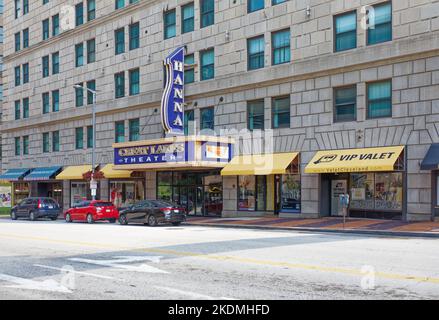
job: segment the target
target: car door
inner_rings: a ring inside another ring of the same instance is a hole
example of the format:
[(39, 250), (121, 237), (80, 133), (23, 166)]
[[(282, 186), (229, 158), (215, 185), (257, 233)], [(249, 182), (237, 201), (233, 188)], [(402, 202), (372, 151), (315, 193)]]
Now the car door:
[(84, 204), (84, 201), (82, 201), (80, 202), (75, 204), (72, 211), (71, 212), (71, 216), (72, 220), (79, 220), (81, 219), (81, 215), (80, 213)]
[(22, 217), (26, 214), (24, 214), (25, 203), (29, 200), (27, 199), (28, 198), (24, 199), (20, 202), (17, 205), (16, 211), (17, 217)]
[(134, 223), (142, 223), (144, 222), (146, 201), (140, 201), (142, 202), (138, 202), (131, 206), (129, 210), (126, 211), (128, 212), (127, 217), (128, 221)]
[(84, 201), (81, 208), (80, 209), (79, 216), (79, 220), (86, 221), (86, 216), (87, 218), (88, 213), (93, 213), (94, 208), (91, 208), (91, 202), (89, 201)]

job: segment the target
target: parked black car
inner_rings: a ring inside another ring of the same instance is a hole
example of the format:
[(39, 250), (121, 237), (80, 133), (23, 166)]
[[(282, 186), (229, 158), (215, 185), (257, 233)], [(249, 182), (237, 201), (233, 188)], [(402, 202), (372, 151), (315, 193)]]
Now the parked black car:
[(49, 218), (52, 220), (56, 220), (62, 211), (58, 203), (54, 199), (46, 197), (31, 197), (23, 199), (19, 204), (11, 208), (11, 219), (16, 220), (19, 218), (28, 218), (33, 221), (39, 218)]
[(150, 226), (155, 226), (160, 223), (170, 223), (175, 226), (186, 220), (185, 211), (186, 209), (171, 202), (159, 200), (142, 200), (126, 208), (119, 211), (119, 222), (121, 225), (125, 225), (129, 223), (140, 223), (147, 224)]

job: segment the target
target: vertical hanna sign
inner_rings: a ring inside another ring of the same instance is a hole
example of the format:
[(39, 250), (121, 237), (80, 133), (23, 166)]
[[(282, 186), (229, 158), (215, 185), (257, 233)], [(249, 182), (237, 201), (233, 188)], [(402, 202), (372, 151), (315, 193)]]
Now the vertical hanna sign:
[(161, 115), (163, 127), (167, 135), (180, 135), (184, 134), (184, 54), (184, 46), (177, 49), (164, 60), (164, 64), (166, 69), (166, 83), (161, 102)]

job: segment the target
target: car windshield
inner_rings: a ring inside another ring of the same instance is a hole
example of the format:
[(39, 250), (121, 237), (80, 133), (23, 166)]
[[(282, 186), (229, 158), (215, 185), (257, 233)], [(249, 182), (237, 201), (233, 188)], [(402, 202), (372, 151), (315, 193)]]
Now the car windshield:
[(97, 207), (108, 207), (113, 206), (113, 203), (111, 202), (98, 202), (94, 203), (94, 206)]

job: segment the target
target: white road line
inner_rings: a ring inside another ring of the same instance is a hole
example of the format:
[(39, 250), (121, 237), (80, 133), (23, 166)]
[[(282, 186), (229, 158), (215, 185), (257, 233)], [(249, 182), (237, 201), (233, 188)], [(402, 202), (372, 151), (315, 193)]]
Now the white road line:
[(154, 288), (174, 293), (183, 295), (184, 296), (188, 296), (194, 299), (213, 300), (234, 300), (233, 298), (229, 298), (223, 297), (218, 298), (194, 292), (187, 291), (185, 290), (181, 290), (173, 288), (160, 286), (154, 286)]
[[(118, 280), (114, 278), (113, 277), (101, 275), (85, 272), (73, 270), (69, 270), (66, 272), (70, 273), (79, 274), (93, 277), (110, 280)], [(55, 270), (60, 271), (65, 271), (65, 269), (61, 268), (44, 265), (34, 264), (34, 266), (43, 268)]]

